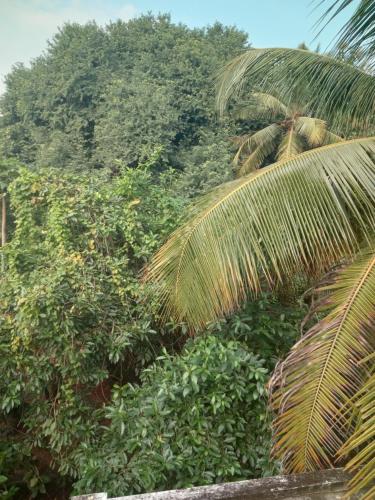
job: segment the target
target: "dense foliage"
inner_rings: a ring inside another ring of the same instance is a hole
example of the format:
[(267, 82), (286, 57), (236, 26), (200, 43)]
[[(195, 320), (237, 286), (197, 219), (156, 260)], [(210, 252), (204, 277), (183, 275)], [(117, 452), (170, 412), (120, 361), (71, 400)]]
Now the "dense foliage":
[(6, 193), (8, 243), (1, 249), (0, 300), (0, 371), (7, 376), (0, 378), (0, 497), (68, 497), (72, 490), (81, 493), (102, 489), (114, 495), (260, 476), (274, 472), (279, 466), (269, 458), (270, 436), (265, 386), (272, 368), (293, 344), (304, 309), (288, 296), (288, 306), (269, 294), (261, 295), (236, 314), (210, 324), (193, 340), (185, 323), (160, 325), (160, 305), (151, 287), (140, 280), (142, 268), (183, 217), (188, 201), (233, 178), (229, 137), (268, 124), (256, 120), (218, 122), (214, 109), (213, 75), (224, 62), (247, 46), (246, 36), (238, 30), (217, 25), (193, 30), (172, 24), (168, 16), (144, 16), (127, 23), (119, 21), (102, 28), (93, 23), (65, 25), (51, 41), (46, 52), (27, 68), (17, 64), (7, 78), (7, 89), (0, 102), (0, 176), (2, 192)]
[[(104, 489), (114, 496), (143, 491), (161, 490), (257, 476), (273, 469), (269, 463), (269, 427), (266, 416), (264, 392), (267, 370), (263, 367), (264, 363), (237, 342), (220, 340), (217, 336), (208, 336), (189, 343), (181, 356), (159, 358), (158, 364), (144, 371), (141, 378), (142, 386), (126, 385), (114, 391), (112, 403), (106, 408), (106, 416), (112, 422), (95, 446), (82, 445), (79, 472), (82, 478), (76, 485), (77, 491), (100, 491)], [(97, 470), (104, 471), (98, 476)]]
[[(175, 195), (176, 174), (168, 170), (160, 173), (160, 156), (155, 156), (151, 161), (136, 168), (120, 167), (116, 175), (105, 169), (94, 177), (51, 169), (31, 170), (22, 166), (9, 188), (15, 227), (11, 240), (3, 250), (6, 268), (1, 277), (0, 305), (1, 371), (10, 375), (0, 380), (2, 441), (0, 471), (4, 480), (3, 493), (16, 487), (23, 493), (26, 487), (34, 494), (41, 494), (51, 481), (67, 488), (72, 480), (78, 481), (76, 491), (102, 488), (121, 493), (259, 475), (273, 469), (268, 459), (269, 438), (263, 393), (267, 373), (297, 335), (297, 317), (286, 320), (280, 306), (267, 296), (249, 306), (238, 316), (210, 326), (207, 337), (189, 344), (181, 358), (174, 358), (187, 339), (184, 325), (157, 326), (158, 307), (137, 276), (148, 257), (178, 222), (185, 201)], [(95, 482), (92, 475), (93, 463), (108, 471)], [(187, 423), (169, 434), (172, 417)], [(213, 431), (207, 436), (212, 446), (196, 438), (203, 429)], [(130, 469), (123, 469), (124, 456), (132, 456)], [(141, 372), (163, 354), (164, 359), (147, 371)], [(196, 462), (204, 447), (205, 462)], [(194, 403), (198, 412), (185, 412)], [(104, 465), (109, 457), (113, 457), (112, 466)], [(166, 395), (158, 391), (163, 387), (169, 388)], [(141, 412), (149, 420), (146, 424), (141, 418)], [(111, 396), (113, 384), (118, 387)], [(192, 376), (183, 376), (187, 369)]]
[(16, 65), (6, 79), (6, 91), (1, 100), (0, 137), (0, 152), (7, 157), (13, 156), (29, 164), (61, 167), (74, 166), (81, 168), (105, 166), (113, 167), (117, 159), (133, 165), (149, 156), (155, 146), (163, 145), (166, 155), (172, 160), (180, 149), (196, 144), (204, 139), (206, 133), (217, 128), (214, 106), (213, 78), (218, 69), (228, 59), (246, 47), (248, 38), (242, 31), (216, 24), (206, 29), (189, 29), (182, 25), (173, 25), (167, 15), (155, 17), (148, 15), (127, 22), (117, 21), (103, 28), (91, 23), (85, 25), (67, 24), (52, 39), (45, 53), (34, 61), (29, 69), (22, 65)]
[(170, 192), (168, 173), (153, 184), (151, 166), (146, 165), (132, 170), (122, 169), (121, 174), (111, 181), (107, 172), (93, 178), (49, 170), (31, 171), (23, 168), (10, 188), (11, 198), (16, 227), (12, 240), (4, 252), (7, 268), (1, 279), (1, 371), (11, 377), (0, 380), (1, 404), (4, 415), (3, 429), (15, 439), (14, 445), (21, 446), (23, 453), (32, 453), (37, 448), (48, 449), (49, 458), (68, 472), (70, 466), (64, 459), (72, 447), (95, 432), (99, 417), (95, 410), (108, 398), (112, 381), (122, 382), (136, 377), (143, 366), (153, 360), (167, 339), (153, 329), (153, 304), (145, 296), (137, 275), (141, 266), (163, 236), (172, 229), (178, 218), (180, 203)]

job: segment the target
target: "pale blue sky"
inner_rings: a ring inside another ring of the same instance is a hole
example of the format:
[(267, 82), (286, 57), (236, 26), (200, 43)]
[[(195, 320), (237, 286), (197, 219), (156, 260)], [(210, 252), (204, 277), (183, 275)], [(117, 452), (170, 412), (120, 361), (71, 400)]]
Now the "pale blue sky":
[(252, 45), (258, 47), (275, 46), (294, 47), (304, 41), (313, 48), (320, 42), (323, 49), (326, 47), (350, 12), (333, 22), (315, 42), (313, 27), (322, 9), (314, 9), (314, 5), (320, 4), (318, 0), (105, 0), (0, 0), (0, 45), (2, 49), (0, 57), (0, 94), (3, 90), (2, 79), (15, 62), (23, 62), (27, 64), (32, 58), (38, 56), (46, 46), (46, 42), (53, 34), (58, 26), (68, 21), (84, 22), (95, 19), (100, 25), (119, 18), (126, 20), (148, 11), (170, 13), (173, 21), (185, 23), (190, 26), (204, 26), (218, 21), (228, 25), (235, 25), (247, 32)]

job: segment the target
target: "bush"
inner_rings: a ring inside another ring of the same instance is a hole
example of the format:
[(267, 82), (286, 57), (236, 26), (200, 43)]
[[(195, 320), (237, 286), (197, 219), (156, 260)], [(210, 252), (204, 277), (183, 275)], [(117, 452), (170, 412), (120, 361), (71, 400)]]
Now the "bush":
[(150, 164), (134, 170), (122, 169), (116, 179), (103, 172), (94, 178), (50, 169), (34, 172), (23, 168), (9, 189), (16, 226), (12, 239), (3, 252), (7, 268), (1, 276), (0, 299), (0, 372), (8, 375), (0, 380), (0, 423), (6, 446), (1, 452), (19, 464), (2, 476), (23, 487), (41, 488), (45, 478), (38, 471), (58, 470), (65, 476), (73, 472), (70, 454), (80, 441), (96, 435), (103, 418), (103, 405), (109, 400), (112, 384), (138, 379), (139, 370), (153, 362), (169, 339), (161, 332), (156, 332), (154, 325), (155, 304), (146, 299), (146, 291), (138, 278), (139, 272), (148, 257), (178, 222), (180, 202), (169, 190), (169, 173), (155, 179)]
[(75, 492), (106, 491), (111, 495), (124, 495), (136, 492), (186, 487), (260, 476), (273, 470), (273, 465), (268, 463), (269, 445), (269, 433), (265, 397), (265, 386), (267, 371), (264, 367), (264, 362), (238, 342), (224, 340), (209, 334), (190, 341), (180, 356), (172, 357), (166, 353), (151, 367), (143, 371), (141, 378), (142, 385), (126, 385), (115, 389), (111, 403), (106, 409), (106, 416), (111, 422), (98, 441), (82, 445), (77, 455), (79, 480), (75, 483)]
[(209, 325), (209, 330), (222, 338), (240, 341), (244, 344), (253, 352), (260, 355), (265, 361), (265, 365), (271, 373), (278, 360), (284, 358), (300, 334), (300, 325), (307, 312), (307, 306), (292, 299), (287, 303), (281, 303), (279, 298), (271, 293), (263, 292), (257, 298), (245, 303), (239, 311), (226, 319)]

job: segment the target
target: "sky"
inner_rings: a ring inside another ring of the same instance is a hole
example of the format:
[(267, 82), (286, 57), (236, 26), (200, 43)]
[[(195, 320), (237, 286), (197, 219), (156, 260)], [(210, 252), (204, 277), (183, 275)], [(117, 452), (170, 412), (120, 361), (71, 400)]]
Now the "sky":
[[(0, 56), (0, 95), (4, 90), (3, 78), (10, 71), (13, 64), (20, 61), (27, 65), (34, 58), (41, 54), (58, 27), (69, 21), (82, 23), (93, 20), (102, 25), (117, 19), (127, 20), (150, 11), (154, 13), (170, 13), (173, 21), (193, 27), (202, 27), (218, 21), (226, 25), (234, 25), (248, 33), (251, 44), (256, 47), (295, 47), (303, 41), (314, 49), (319, 41), (322, 49), (326, 48), (350, 13), (350, 10), (330, 24), (315, 41), (314, 25), (322, 11), (322, 7), (318, 8), (319, 0), (129, 0), (0, 0), (0, 47), (2, 48)], [(327, 6), (330, 0), (325, 0)]]

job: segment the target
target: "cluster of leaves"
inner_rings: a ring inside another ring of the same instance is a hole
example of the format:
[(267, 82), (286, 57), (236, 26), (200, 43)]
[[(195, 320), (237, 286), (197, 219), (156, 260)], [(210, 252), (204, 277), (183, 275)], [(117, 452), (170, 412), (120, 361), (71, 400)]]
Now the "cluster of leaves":
[(257, 298), (245, 303), (238, 312), (223, 320), (211, 323), (207, 330), (222, 338), (239, 341), (247, 347), (251, 352), (255, 353), (264, 359), (265, 366), (269, 372), (273, 370), (278, 361), (286, 355), (300, 334), (301, 323), (307, 313), (307, 306), (303, 303), (299, 303), (289, 294), (285, 301), (279, 295), (263, 292)]
[(255, 477), (274, 472), (276, 466), (269, 461), (270, 428), (266, 410), (265, 386), (267, 371), (262, 360), (247, 349), (244, 344), (231, 340), (222, 339), (215, 335), (206, 335), (190, 341), (180, 356), (171, 357), (165, 353), (154, 365), (143, 371), (141, 378), (142, 386), (126, 385), (115, 389), (112, 403), (106, 407), (106, 416), (112, 422), (97, 442), (83, 444), (77, 454), (77, 469), (81, 478), (74, 486), (77, 491), (106, 491), (115, 496), (139, 492), (184, 487)]

